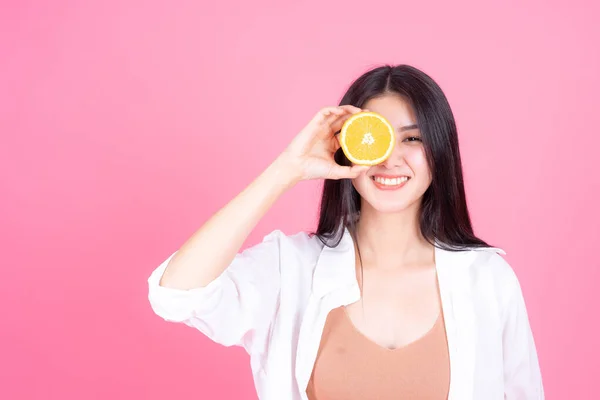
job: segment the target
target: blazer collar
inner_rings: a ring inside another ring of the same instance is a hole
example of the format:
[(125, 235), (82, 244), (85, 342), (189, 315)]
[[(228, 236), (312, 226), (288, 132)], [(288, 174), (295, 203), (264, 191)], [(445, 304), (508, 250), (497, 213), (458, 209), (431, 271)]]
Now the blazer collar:
[(320, 254), (313, 274), (312, 291), (318, 297), (323, 297), (336, 289), (349, 286), (357, 283), (355, 268), (355, 251), (354, 242), (347, 228), (344, 228), (344, 232), (340, 242), (336, 247), (332, 247), (324, 246)]

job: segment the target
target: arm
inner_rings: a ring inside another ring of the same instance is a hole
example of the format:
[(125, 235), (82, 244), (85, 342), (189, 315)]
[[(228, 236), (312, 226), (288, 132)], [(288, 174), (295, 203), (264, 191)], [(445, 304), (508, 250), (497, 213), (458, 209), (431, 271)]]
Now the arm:
[(256, 333), (260, 335), (273, 314), (279, 290), (279, 252), (281, 235), (279, 231), (265, 237), (261, 243), (238, 254), (240, 247), (260, 219), (278, 198), (297, 182), (286, 163), (279, 159), (272, 164), (251, 184), (210, 219), (152, 274), (149, 280), (150, 289), (149, 298), (155, 312), (166, 320), (184, 323), (199, 330), (212, 340), (223, 345), (241, 345), (249, 349)]
[(342, 167), (334, 162), (333, 153), (340, 147), (333, 135), (351, 115), (362, 110), (352, 106), (323, 108), (293, 140), (285, 151), (272, 165), (241, 193), (203, 225), (189, 240), (185, 242), (178, 253), (172, 258), (160, 282), (162, 286), (180, 289), (187, 289), (204, 286), (220, 275), (231, 262), (250, 233), (267, 211), (282, 194), (300, 180), (321, 178), (330, 179), (354, 178), (364, 171), (364, 167)]
[(276, 308), (279, 285), (279, 254), (282, 235), (278, 233), (267, 236), (262, 243), (239, 254), (240, 248), (259, 220), (282, 194), (300, 180), (324, 178), (329, 179), (354, 178), (364, 171), (365, 167), (348, 167), (337, 165), (332, 154), (340, 147), (333, 135), (352, 114), (362, 110), (351, 106), (342, 106), (322, 109), (295, 138), (285, 151), (251, 184), (210, 219), (171, 256), (154, 271), (148, 281), (150, 302), (155, 312), (167, 320), (184, 323), (197, 328), (213, 340), (225, 345), (238, 344), (249, 345), (255, 336), (265, 332)]
[(258, 222), (281, 195), (296, 183), (298, 179), (290, 165), (281, 159), (277, 159), (253, 182), (249, 186), (205, 223), (201, 228), (188, 239), (170, 261), (160, 281), (161, 286), (183, 290), (206, 286), (220, 275), (231, 263), (245, 241)]

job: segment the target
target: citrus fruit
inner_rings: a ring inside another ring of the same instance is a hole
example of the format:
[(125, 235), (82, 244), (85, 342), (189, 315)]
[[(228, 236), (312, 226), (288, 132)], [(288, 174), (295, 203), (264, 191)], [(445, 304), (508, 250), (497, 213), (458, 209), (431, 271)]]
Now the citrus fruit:
[(386, 160), (392, 153), (395, 143), (395, 133), (390, 123), (381, 115), (377, 113), (368, 111), (370, 112), (362, 112), (352, 115), (344, 124), (340, 132), (339, 140), (342, 149), (347, 158), (354, 164), (363, 165), (376, 165)]

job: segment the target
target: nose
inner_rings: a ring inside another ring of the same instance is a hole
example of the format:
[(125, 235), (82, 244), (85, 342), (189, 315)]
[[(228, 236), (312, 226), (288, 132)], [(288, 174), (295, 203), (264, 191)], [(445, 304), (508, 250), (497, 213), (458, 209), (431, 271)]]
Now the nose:
[(394, 147), (390, 156), (381, 165), (388, 169), (393, 169), (403, 164), (404, 156), (402, 150), (402, 146), (397, 142)]

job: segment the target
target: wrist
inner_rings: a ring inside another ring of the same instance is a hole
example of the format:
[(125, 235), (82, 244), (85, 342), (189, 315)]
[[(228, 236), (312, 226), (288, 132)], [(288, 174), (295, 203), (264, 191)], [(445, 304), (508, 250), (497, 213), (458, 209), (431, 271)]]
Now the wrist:
[(270, 170), (274, 178), (277, 183), (286, 187), (286, 188), (290, 188), (302, 180), (303, 180), (300, 163), (293, 157), (285, 153), (284, 153), (275, 159), (268, 169)]

